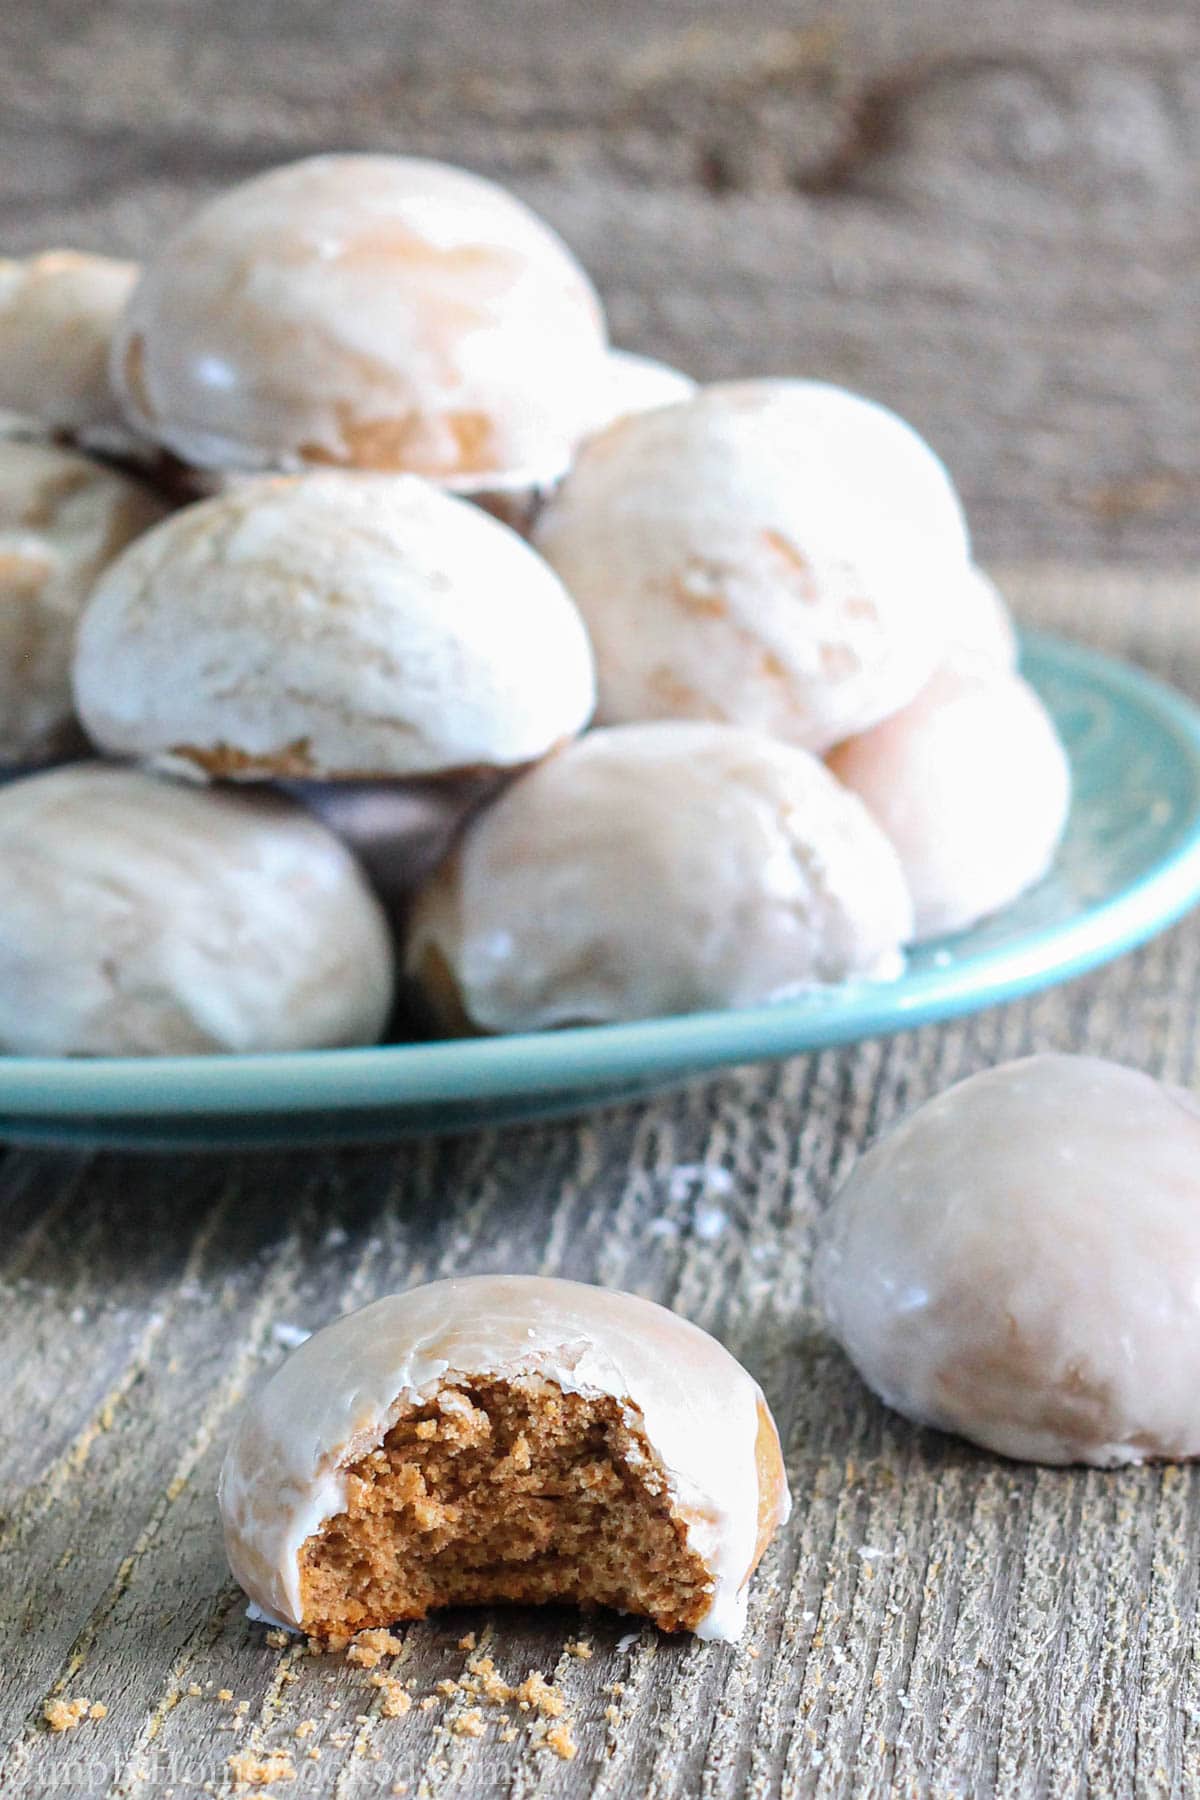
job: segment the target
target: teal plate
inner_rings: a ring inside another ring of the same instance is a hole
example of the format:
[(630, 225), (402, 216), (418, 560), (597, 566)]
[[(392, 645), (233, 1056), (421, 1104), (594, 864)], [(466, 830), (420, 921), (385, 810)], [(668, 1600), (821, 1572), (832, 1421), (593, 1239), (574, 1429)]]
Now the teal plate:
[(782, 1057), (895, 1032), (1006, 1001), (1074, 976), (1134, 947), (1176, 919), (1200, 898), (1200, 711), (1184, 697), (1129, 666), (1074, 644), (1031, 633), (1023, 642), (1023, 669), (1049, 706), (1068, 749), (1075, 783), (1069, 828), (1054, 867), (1045, 879), (1004, 912), (970, 931), (920, 947), (895, 982), (837, 987), (768, 1007), (502, 1038), (257, 1056), (85, 1060), (0, 1058), (0, 1139), (153, 1148), (367, 1141), (568, 1113), (641, 1095), (722, 1066)]

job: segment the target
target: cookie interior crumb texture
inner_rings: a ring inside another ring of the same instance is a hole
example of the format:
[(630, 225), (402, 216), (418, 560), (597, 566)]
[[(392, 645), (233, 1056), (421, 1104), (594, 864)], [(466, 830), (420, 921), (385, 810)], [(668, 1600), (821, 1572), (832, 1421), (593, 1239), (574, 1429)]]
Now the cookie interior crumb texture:
[(348, 1505), (305, 1542), (301, 1552), (301, 1584), (306, 1624), (327, 1635), (424, 1616), (435, 1607), (502, 1601), (538, 1603), (561, 1599), (647, 1614), (666, 1630), (693, 1629), (711, 1604), (712, 1576), (687, 1546), (684, 1526), (674, 1513), (662, 1470), (641, 1431), (635, 1410), (610, 1397), (567, 1394), (544, 1377), (532, 1375), (450, 1381), (428, 1400), (401, 1415), (378, 1446), (347, 1469)]

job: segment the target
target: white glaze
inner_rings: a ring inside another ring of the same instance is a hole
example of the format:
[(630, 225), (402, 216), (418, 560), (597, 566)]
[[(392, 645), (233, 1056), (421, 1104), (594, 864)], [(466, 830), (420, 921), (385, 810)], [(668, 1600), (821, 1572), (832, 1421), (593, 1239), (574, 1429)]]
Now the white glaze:
[(176, 766), (181, 748), (235, 751), (283, 774), (338, 778), (423, 775), (480, 765), (506, 767), (526, 762), (583, 728), (594, 704), (592, 659), (583, 624), (557, 579), (521, 539), (481, 511), (414, 477), (328, 471), (249, 480), (173, 516), (114, 564), (96, 588), (79, 631), (75, 676), (78, 707), (91, 736), (108, 751)]
[(0, 407), (60, 430), (122, 445), (130, 438), (108, 378), (108, 360), (115, 326), (138, 277), (137, 264), (79, 252), (59, 249), (22, 260), (0, 260)]
[(589, 428), (590, 432), (598, 432), (625, 418), (687, 399), (697, 391), (698, 385), (694, 379), (675, 367), (644, 355), (614, 348), (610, 351), (602, 370), (599, 398)]
[(819, 983), (898, 973), (900, 943), (911, 934), (911, 902), (893, 850), (860, 805), (806, 752), (733, 726), (664, 722), (594, 731), (523, 776), (471, 822), (457, 848), (416, 904), (406, 951), (407, 969), (420, 977), (432, 948), (450, 969), (471, 1022), (487, 1031), (512, 1031), (749, 1005), (781, 999)]
[(966, 569), (967, 537), (960, 504), (940, 462), (905, 424), (873, 403), (818, 383), (779, 380), (729, 384), (701, 390), (693, 399), (636, 415), (589, 439), (534, 528), (534, 542), (563, 578), (583, 612), (596, 652), (601, 722), (696, 716), (747, 724), (819, 752), (910, 700), (947, 648), (952, 587)]
[(0, 1051), (29, 1055), (110, 1055), (277, 1051), (377, 1041), (388, 1011), (392, 987), (392, 950), (381, 911), (349, 853), (322, 825), (287, 800), (181, 786), (128, 770), (82, 763), (0, 787)]
[(557, 477), (588, 418), (606, 341), (599, 303), (585, 274), (555, 234), (514, 197), (479, 176), (432, 161), (382, 155), (328, 155), (287, 165), (234, 188), (200, 210), (161, 247), (133, 296), (114, 344), (113, 380), (132, 422), (192, 465), (257, 469), (317, 461), (411, 470), (462, 488), (532, 484)]
[(1040, 1055), (975, 1075), (927, 1103), (860, 1160), (827, 1215), (816, 1279), (830, 1328), (875, 1392), (903, 1413), (1019, 1459), (1102, 1466), (1200, 1455), (1200, 1110), (1195, 1099), (1131, 1070), (1089, 1056)]
[(950, 640), (948, 656), (954, 659), (978, 658), (996, 669), (1015, 672), (1018, 662), (1018, 643), (1014, 623), (1005, 599), (994, 581), (973, 563), (954, 583), (948, 604)]
[[(293, 1353), (244, 1411), (221, 1470), (220, 1503), (232, 1571), (257, 1608), (294, 1626), (302, 1625), (299, 1554), (305, 1540), (345, 1506), (344, 1467), (380, 1442), (399, 1413), (457, 1376), (539, 1374), (573, 1394), (612, 1397), (639, 1410), (646, 1438), (666, 1471), (674, 1504), (685, 1519), (689, 1546), (713, 1574), (712, 1603), (696, 1635), (735, 1640), (745, 1623), (748, 1581), (759, 1531), (759, 1487), (755, 1452), (762, 1395), (756, 1383), (720, 1344), (686, 1320), (644, 1299), (573, 1282), (530, 1276), (482, 1276), (446, 1280), (383, 1298), (316, 1333)], [(784, 1487), (775, 1523), (783, 1523), (791, 1506)]]
[(1023, 680), (977, 657), (962, 656), (944, 665), (907, 707), (835, 750), (827, 760), (834, 775), (861, 799), (898, 851), (913, 899), (918, 940), (961, 929), (1006, 905), (1047, 872), (1065, 827), (1070, 805), (1070, 769), (1052, 722), (1037, 695)]
[(0, 762), (35, 763), (78, 747), (83, 741), (75, 717), (71, 685), (71, 664), (78, 618), (97, 575), (128, 543), (162, 517), (163, 507), (134, 482), (77, 454), (46, 443), (14, 439), (0, 441)]

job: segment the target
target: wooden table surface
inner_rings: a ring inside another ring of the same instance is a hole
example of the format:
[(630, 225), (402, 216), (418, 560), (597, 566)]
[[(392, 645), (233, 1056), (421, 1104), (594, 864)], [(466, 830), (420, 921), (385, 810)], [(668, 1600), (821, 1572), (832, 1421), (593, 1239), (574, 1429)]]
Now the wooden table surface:
[[(289, 1748), (296, 1775), (277, 1795), (660, 1796), (1196, 1794), (1200, 1789), (1199, 1475), (1191, 1467), (1097, 1473), (1014, 1466), (909, 1427), (874, 1403), (819, 1332), (806, 1283), (812, 1223), (864, 1141), (956, 1076), (1033, 1047), (1085, 1047), (1193, 1082), (1200, 922), (1188, 922), (1139, 954), (1069, 988), (961, 1023), (720, 1079), (654, 1103), (571, 1123), (344, 1153), (146, 1157), (9, 1149), (0, 1161), (0, 1714), (6, 1795), (227, 1792), (234, 1753)], [(138, 253), (211, 188), (293, 154), (333, 146), (397, 147), (457, 158), (507, 178), (560, 227), (597, 273), (619, 340), (708, 374), (770, 370), (819, 372), (891, 400), (929, 434), (959, 474), (984, 558), (999, 564), (1021, 615), (1133, 656), (1200, 696), (1200, 295), (1200, 19), (1193, 1), (878, 0), (477, 4), (306, 0), (10, 0), (0, 14), (0, 251), (60, 242)], [(452, 1271), (554, 1271), (652, 1294), (716, 1331), (760, 1376), (780, 1420), (798, 1506), (755, 1586), (750, 1633), (735, 1650), (669, 1639), (609, 1617), (585, 1622), (590, 1658), (565, 1653), (581, 1622), (571, 1614), (458, 1614), (406, 1631), (395, 1671), (433, 1704), (389, 1720), (363, 1671), (272, 1645), (249, 1623), (224, 1568), (212, 1492), (231, 1417), (294, 1335), (384, 1291)], [(536, 1668), (562, 1683), (579, 1754), (560, 1761), (525, 1717), (513, 1742), (456, 1732), (466, 1699), (435, 1690), (463, 1673), (469, 1629), (509, 1679)], [(42, 1726), (45, 1701), (85, 1696), (108, 1712), (58, 1736)]]

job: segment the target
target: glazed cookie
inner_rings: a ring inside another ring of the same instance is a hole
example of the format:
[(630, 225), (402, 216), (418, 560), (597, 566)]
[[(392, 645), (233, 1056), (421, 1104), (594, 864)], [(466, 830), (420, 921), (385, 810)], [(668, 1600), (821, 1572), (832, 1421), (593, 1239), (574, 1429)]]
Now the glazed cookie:
[(798, 381), (759, 381), (705, 388), (690, 400), (629, 417), (585, 442), (571, 471), (538, 520), (534, 539), (580, 605), (596, 651), (601, 723), (688, 716), (746, 724), (817, 752), (874, 723), (911, 699), (949, 645), (950, 590), (968, 564), (962, 509), (942, 466), (914, 432), (886, 410), (836, 389)]
[(536, 485), (559, 475), (588, 419), (607, 346), (601, 308), (589, 280), (556, 235), (516, 198), (476, 175), (432, 161), (383, 155), (324, 155), (275, 169), (216, 198), (182, 226), (150, 263), (129, 304), (114, 345), (113, 379), (132, 423), (187, 463), (206, 468), (285, 468), (317, 463), (419, 473), (460, 491)]
[(272, 1051), (375, 1042), (389, 1011), (393, 984), (391, 945), (381, 911), (349, 852), (320, 824), (284, 798), (215, 792), (98, 764), (80, 763), (0, 787), (0, 1051), (49, 1056), (158, 1055)]
[(447, 1606), (501, 1602), (598, 1604), (649, 1617), (666, 1630), (691, 1630), (703, 1638), (735, 1640), (745, 1624), (748, 1580), (791, 1505), (775, 1426), (757, 1384), (716, 1340), (665, 1308), (627, 1294), (540, 1276), (482, 1276), (438, 1282), (379, 1300), (317, 1332), (294, 1352), (246, 1409), (224, 1462), (219, 1499), (232, 1571), (262, 1615), (334, 1641)]
[(224, 778), (371, 779), (505, 768), (531, 761), (584, 727), (594, 704), (591, 654), (582, 622), (556, 577), (521, 539), (485, 514), (416, 478), (327, 471), (250, 480), (175, 515), (114, 563), (96, 589), (80, 629), (75, 670), (78, 706), (91, 737), (108, 752)]
[(900, 945), (912, 931), (911, 902), (895, 852), (865, 811), (808, 753), (736, 727), (664, 722), (595, 731), (526, 774), (476, 817), (415, 905), (404, 962), (444, 1025), (496, 1033), (759, 1004), (794, 995), (816, 984), (897, 974)]
[(599, 401), (590, 428), (593, 432), (602, 430), (622, 419), (688, 399), (698, 390), (695, 380), (674, 367), (652, 358), (628, 351), (612, 349), (604, 366)]
[(76, 453), (49, 444), (15, 439), (0, 441), (0, 762), (34, 764), (79, 749), (83, 740), (75, 715), (71, 686), (71, 663), (78, 620), (95, 577), (127, 544), (161, 518), (163, 507), (136, 483)]
[(906, 1415), (1015, 1458), (1055, 1464), (1078, 1462), (1103, 1466), (1200, 1456), (1200, 1107), (1194, 1097), (1131, 1069), (1088, 1056), (1041, 1055), (974, 1075), (924, 1105), (861, 1159), (830, 1209), (818, 1257), (817, 1281), (829, 1327), (876, 1394)]
[(949, 604), (949, 658), (978, 658), (994, 669), (1015, 672), (1018, 662), (1018, 644), (1016, 630), (1006, 601), (994, 581), (974, 564), (955, 578)]
[(1047, 872), (1065, 828), (1070, 806), (1071, 777), (1067, 758), (1050, 717), (1035, 692), (1022, 679), (980, 659), (964, 657), (945, 663), (911, 703), (869, 731), (839, 746), (828, 758), (829, 769), (861, 800), (897, 849), (913, 899), (918, 939), (960, 930), (1006, 905)]
[(138, 277), (138, 265), (101, 256), (59, 249), (21, 260), (0, 260), (0, 407), (101, 447), (125, 448), (131, 437), (109, 382), (108, 366), (114, 328)]

